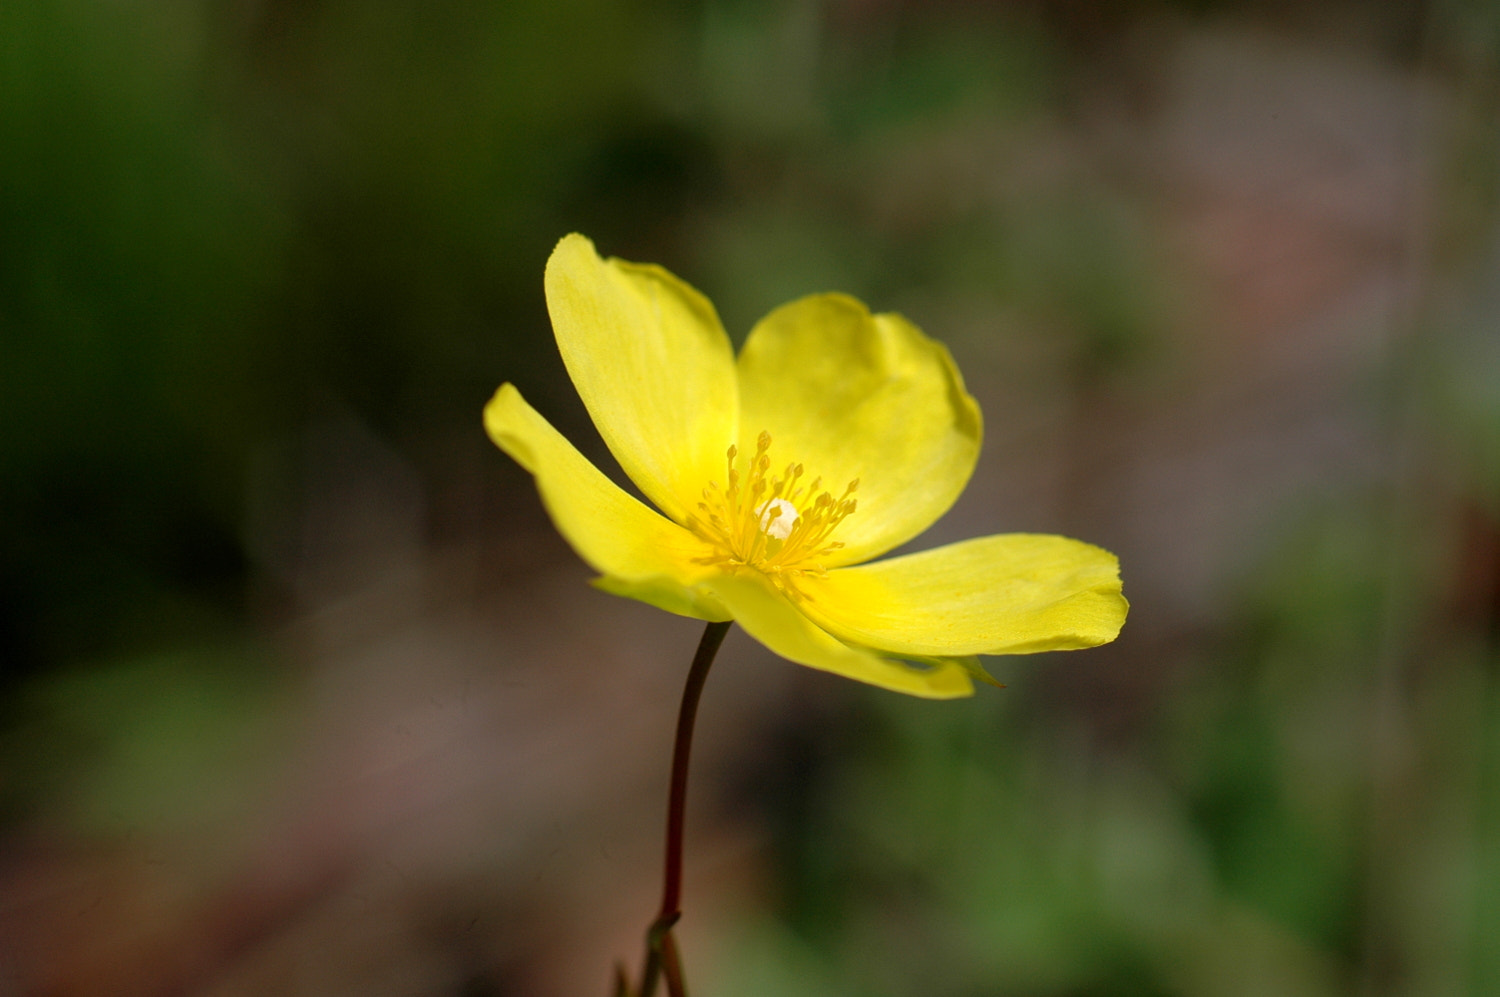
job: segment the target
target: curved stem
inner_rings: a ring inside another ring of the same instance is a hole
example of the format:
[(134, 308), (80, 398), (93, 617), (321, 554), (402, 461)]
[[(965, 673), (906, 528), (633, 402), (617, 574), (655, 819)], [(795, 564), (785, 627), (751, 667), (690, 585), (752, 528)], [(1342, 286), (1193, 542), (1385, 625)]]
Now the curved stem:
[(685, 994), (675, 942), (669, 934), (680, 916), (684, 817), (690, 752), (698, 703), (711, 665), (732, 621), (707, 624), (688, 674), (680, 708), (674, 745), (669, 796), (663, 893), (658, 915), (648, 930), (646, 961), (638, 997), (654, 997), (657, 980), (662, 973), (664, 954), (669, 964), (666, 974), (671, 997), (681, 997)]
[(689, 671), (684, 690), (675, 737), (669, 797), (663, 896), (657, 922), (674, 922), (680, 915), (681, 872), (685, 806), (689, 759), (698, 704), (709, 670), (731, 624), (727, 622), (707, 624)]

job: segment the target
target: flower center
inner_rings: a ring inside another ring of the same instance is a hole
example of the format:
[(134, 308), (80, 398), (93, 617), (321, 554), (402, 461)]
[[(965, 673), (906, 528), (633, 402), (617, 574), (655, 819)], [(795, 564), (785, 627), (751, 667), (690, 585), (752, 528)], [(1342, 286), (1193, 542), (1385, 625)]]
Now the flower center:
[(727, 451), (726, 486), (712, 481), (704, 490), (697, 514), (689, 516), (688, 528), (715, 548), (712, 555), (699, 559), (701, 563), (753, 568), (767, 574), (781, 588), (803, 574), (824, 574), (821, 558), (845, 545), (829, 539), (840, 522), (855, 511), (858, 478), (849, 483), (840, 498), (820, 489), (821, 477), (805, 483), (802, 463), (789, 464), (780, 476), (770, 476), (770, 433), (760, 432), (756, 452), (742, 472), (735, 467), (739, 449), (731, 445)]

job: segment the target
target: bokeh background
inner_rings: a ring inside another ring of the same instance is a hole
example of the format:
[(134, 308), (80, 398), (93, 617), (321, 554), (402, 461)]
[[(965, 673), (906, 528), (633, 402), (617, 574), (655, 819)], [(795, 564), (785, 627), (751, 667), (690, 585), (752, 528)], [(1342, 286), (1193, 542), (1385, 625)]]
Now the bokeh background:
[(1006, 687), (955, 704), (916, 701), (792, 666), (733, 633), (707, 686), (695, 759), (682, 942), (693, 990), (708, 997), (1500, 994), (1500, 6), (1486, 0), (1016, 0), (154, 0), (21, 0), (0, 12), (0, 995), (605, 995), (616, 958), (636, 966), (657, 893), (671, 721), (699, 625), (600, 593), (546, 520), (527, 477), (484, 439), (478, 413), (505, 379), (614, 473), (551, 344), (540, 276), (555, 239), (582, 230), (608, 254), (662, 263), (709, 294), (736, 340), (773, 305), (832, 288), (906, 315), (950, 346), (986, 414), (986, 449), (967, 495), (917, 546), (996, 531), (1061, 531), (1117, 551), (1134, 609), (1120, 641), (1102, 649), (991, 662)]

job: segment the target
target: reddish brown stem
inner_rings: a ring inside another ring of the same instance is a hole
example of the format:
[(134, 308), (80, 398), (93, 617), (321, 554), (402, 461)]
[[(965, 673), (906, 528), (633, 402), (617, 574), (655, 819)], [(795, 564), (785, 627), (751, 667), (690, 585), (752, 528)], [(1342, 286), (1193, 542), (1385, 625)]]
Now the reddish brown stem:
[(684, 819), (689, 759), (698, 703), (711, 665), (731, 623), (727, 622), (707, 624), (689, 671), (680, 708), (674, 744), (669, 795), (665, 863), (662, 901), (657, 917), (648, 930), (646, 961), (637, 997), (654, 997), (657, 981), (662, 974), (664, 960), (670, 997), (686, 997), (677, 949), (670, 932), (680, 916)]

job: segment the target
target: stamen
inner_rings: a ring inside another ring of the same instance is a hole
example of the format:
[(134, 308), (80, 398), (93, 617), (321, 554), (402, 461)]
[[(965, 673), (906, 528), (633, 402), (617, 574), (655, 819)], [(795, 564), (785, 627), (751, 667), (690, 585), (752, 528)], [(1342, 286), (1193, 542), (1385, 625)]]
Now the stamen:
[(699, 514), (689, 516), (688, 526), (714, 549), (711, 555), (698, 559), (701, 563), (722, 565), (732, 570), (743, 568), (761, 571), (786, 593), (805, 599), (794, 585), (800, 576), (825, 574), (822, 559), (845, 545), (830, 538), (839, 524), (856, 510), (857, 479), (849, 482), (840, 498), (820, 489), (823, 480), (819, 477), (804, 485), (804, 465), (790, 462), (779, 476), (770, 477), (770, 433), (762, 431), (757, 438), (755, 454), (747, 460), (742, 472), (736, 468), (737, 446), (726, 449), (725, 487), (711, 481), (703, 490), (703, 501), (697, 504)]

